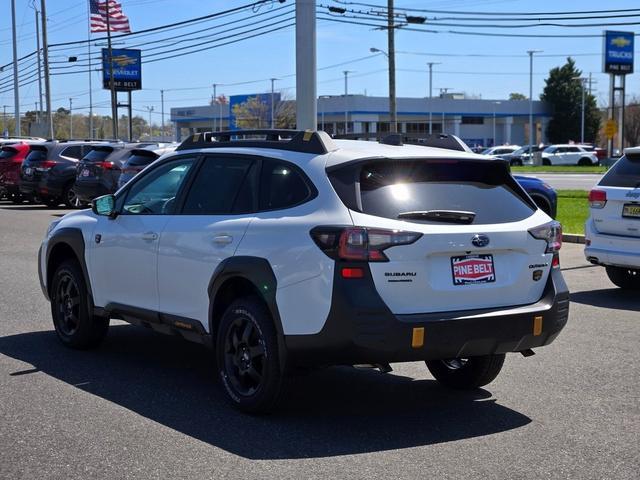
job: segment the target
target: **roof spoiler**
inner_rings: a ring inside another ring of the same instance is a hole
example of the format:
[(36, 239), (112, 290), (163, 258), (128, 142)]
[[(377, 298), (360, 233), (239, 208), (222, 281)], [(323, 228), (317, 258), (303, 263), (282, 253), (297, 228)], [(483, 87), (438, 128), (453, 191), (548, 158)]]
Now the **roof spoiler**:
[(467, 146), (465, 142), (455, 135), (438, 133), (434, 134), (427, 134), (420, 136), (415, 136), (399, 133), (394, 133), (388, 134), (383, 137), (377, 133), (359, 133), (355, 134), (337, 135), (333, 137), (336, 139), (369, 140), (376, 139), (380, 144), (399, 146), (406, 144), (460, 151), (472, 153), (471, 149)]

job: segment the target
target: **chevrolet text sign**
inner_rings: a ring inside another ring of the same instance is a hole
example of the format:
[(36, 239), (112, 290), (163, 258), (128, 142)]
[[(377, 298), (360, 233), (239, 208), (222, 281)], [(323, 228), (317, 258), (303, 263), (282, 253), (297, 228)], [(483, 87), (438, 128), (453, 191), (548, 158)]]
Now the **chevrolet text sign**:
[(604, 72), (621, 75), (633, 73), (634, 39), (634, 32), (629, 32), (604, 31)]
[[(141, 51), (130, 49), (112, 49), (113, 80), (115, 90), (120, 91), (128, 91), (141, 89)], [(108, 49), (102, 49), (103, 77), (103, 88), (109, 89), (110, 70), (109, 61)]]

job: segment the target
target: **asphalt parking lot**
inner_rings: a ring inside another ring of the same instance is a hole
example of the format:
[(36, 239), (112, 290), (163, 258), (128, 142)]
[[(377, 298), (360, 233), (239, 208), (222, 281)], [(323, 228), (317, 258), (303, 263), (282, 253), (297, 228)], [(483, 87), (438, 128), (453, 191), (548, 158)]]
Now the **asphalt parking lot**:
[(557, 340), (530, 358), (510, 355), (498, 380), (478, 392), (461, 394), (439, 388), (422, 363), (398, 364), (390, 375), (344, 367), (322, 370), (295, 379), (288, 399), (277, 414), (261, 417), (244, 416), (229, 407), (213, 377), (208, 351), (199, 346), (116, 322), (102, 348), (89, 352), (70, 351), (59, 344), (53, 332), (47, 304), (37, 282), (36, 250), (49, 222), (66, 211), (0, 202), (0, 469), (0, 479), (67, 478), (461, 478), (638, 478), (640, 459), (640, 296), (614, 288), (601, 269), (585, 263), (580, 245), (564, 245), (561, 258), (572, 301), (569, 324)]

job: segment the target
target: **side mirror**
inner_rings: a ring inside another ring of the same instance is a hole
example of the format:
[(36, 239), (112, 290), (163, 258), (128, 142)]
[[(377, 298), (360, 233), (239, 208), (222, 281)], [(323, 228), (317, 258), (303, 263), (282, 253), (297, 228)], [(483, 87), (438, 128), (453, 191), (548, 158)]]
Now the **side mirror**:
[(116, 214), (115, 207), (115, 198), (113, 194), (109, 194), (97, 198), (93, 200), (92, 205), (92, 211), (97, 215), (103, 216), (107, 216), (111, 218), (115, 218)]

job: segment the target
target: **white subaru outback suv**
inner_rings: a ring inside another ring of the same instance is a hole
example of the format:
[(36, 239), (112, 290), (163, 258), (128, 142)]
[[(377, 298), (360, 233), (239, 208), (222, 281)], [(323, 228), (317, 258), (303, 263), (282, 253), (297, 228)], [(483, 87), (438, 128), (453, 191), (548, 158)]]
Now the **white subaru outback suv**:
[(283, 380), (294, 367), (367, 364), (387, 367), (390, 362), (425, 361), (434, 378), (452, 388), (477, 388), (497, 377), (507, 352), (533, 353), (531, 349), (552, 343), (567, 321), (569, 305), (568, 291), (559, 269), (560, 225), (543, 213), (510, 175), (507, 161), (470, 153), (455, 137), (439, 136), (435, 143), (452, 149), (404, 145), (399, 142), (333, 141), (326, 133), (269, 130), (196, 134), (182, 143), (175, 152), (161, 157), (115, 194), (95, 199), (92, 210), (74, 212), (51, 224), (40, 250), (39, 267), (43, 293), (50, 300), (54, 326), (60, 341), (73, 348), (95, 347), (104, 338), (111, 317), (212, 346), (222, 384), (229, 400), (244, 411), (270, 410), (281, 395)]
[(593, 264), (605, 266), (607, 275), (614, 284), (625, 289), (640, 290), (640, 147), (626, 149), (625, 153), (603, 177), (589, 194), (590, 214), (585, 227), (585, 257)]

